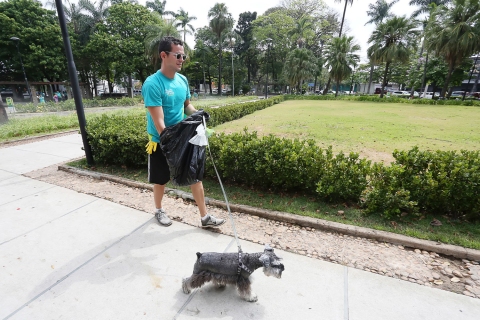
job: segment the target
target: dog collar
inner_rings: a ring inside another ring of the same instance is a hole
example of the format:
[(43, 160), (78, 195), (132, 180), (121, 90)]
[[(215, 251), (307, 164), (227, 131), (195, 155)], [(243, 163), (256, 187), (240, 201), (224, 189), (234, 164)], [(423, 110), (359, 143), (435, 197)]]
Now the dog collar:
[(246, 271), (247, 273), (252, 274), (252, 271), (249, 270), (247, 266), (243, 263), (242, 258), (242, 253), (240, 250), (238, 253), (238, 262), (239, 260), (237, 271), (237, 275), (240, 275), (242, 269)]

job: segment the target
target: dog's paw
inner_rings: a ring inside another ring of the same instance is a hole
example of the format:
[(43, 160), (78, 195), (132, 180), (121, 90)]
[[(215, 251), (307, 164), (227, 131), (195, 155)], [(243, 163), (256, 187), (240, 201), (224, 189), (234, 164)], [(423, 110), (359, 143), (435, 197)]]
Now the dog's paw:
[(222, 289), (226, 287), (226, 284), (218, 284), (216, 285), (218, 289)]
[(188, 286), (188, 282), (187, 284), (188, 278), (184, 278), (182, 281), (182, 288), (184, 293), (186, 294), (190, 294), (191, 291), (189, 287)]
[(249, 302), (257, 302), (258, 298), (256, 294), (253, 291), (248, 298), (247, 296), (245, 300)]

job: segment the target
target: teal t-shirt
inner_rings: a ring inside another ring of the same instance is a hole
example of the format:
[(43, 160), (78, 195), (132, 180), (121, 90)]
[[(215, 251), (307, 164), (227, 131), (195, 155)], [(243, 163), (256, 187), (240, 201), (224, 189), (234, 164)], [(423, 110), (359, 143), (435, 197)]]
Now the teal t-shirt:
[[(168, 78), (162, 74), (159, 70), (146, 79), (142, 87), (142, 94), (144, 101), (145, 107), (162, 107), (163, 109), (165, 125), (168, 127), (176, 124), (183, 120), (184, 110), (184, 102), (190, 98), (190, 92), (188, 82), (185, 76), (176, 73), (173, 79)], [(156, 142), (160, 142), (160, 135), (157, 131), (150, 113), (147, 110), (147, 132), (151, 137), (152, 141)]]

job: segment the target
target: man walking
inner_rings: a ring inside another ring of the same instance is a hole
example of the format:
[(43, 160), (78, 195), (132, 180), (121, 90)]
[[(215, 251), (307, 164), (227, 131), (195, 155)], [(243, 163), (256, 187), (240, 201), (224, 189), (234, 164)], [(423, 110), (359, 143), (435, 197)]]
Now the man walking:
[[(150, 140), (147, 148), (148, 156), (148, 181), (154, 184), (153, 188), (155, 208), (155, 215), (159, 223), (164, 226), (169, 226), (173, 223), (162, 207), (162, 201), (166, 184), (170, 179), (170, 174), (167, 162), (161, 150), (156, 146), (160, 141), (160, 135), (165, 128), (176, 124), (182, 121), (184, 114), (188, 116), (197, 111), (191, 104), (189, 86), (186, 77), (178, 73), (181, 69), (186, 58), (182, 41), (173, 37), (164, 37), (159, 44), (159, 56), (162, 62), (160, 70), (148, 77), (142, 87), (142, 93), (147, 111), (147, 130)], [(205, 202), (203, 185), (201, 181), (190, 186), (195, 201), (200, 211), (202, 227), (216, 227), (225, 223), (225, 219), (220, 219), (208, 214)]]

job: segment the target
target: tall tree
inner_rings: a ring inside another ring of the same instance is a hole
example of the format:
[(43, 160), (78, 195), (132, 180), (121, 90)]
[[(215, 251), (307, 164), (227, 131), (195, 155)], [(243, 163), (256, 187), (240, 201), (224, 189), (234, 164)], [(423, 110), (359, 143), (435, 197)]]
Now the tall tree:
[(208, 18), (210, 19), (209, 26), (212, 31), (218, 39), (219, 58), (218, 75), (218, 95), (221, 95), (222, 91), (221, 85), (222, 71), (222, 44), (226, 33), (232, 29), (234, 21), (231, 15), (228, 11), (226, 4), (222, 3), (217, 3), (208, 11)]
[(161, 16), (166, 15), (170, 15), (174, 16), (175, 14), (174, 12), (170, 11), (166, 11), (166, 0), (163, 1), (159, 0), (155, 0), (153, 1), (146, 1), (146, 7), (150, 9), (154, 12), (156, 12)]
[(176, 24), (174, 20), (163, 20), (160, 15), (156, 12), (152, 12), (153, 21), (145, 26), (146, 33), (145, 42), (145, 48), (147, 56), (151, 58), (150, 59), (155, 71), (160, 68), (161, 59), (159, 57), (159, 45), (162, 39), (167, 36), (172, 36), (177, 38), (181, 37), (180, 33), (175, 25)]
[(333, 38), (326, 48), (325, 53), (326, 64), (329, 69), (329, 73), (331, 77), (336, 83), (336, 87), (337, 87), (335, 96), (337, 96), (340, 82), (349, 77), (352, 73), (352, 67), (357, 65), (360, 59), (359, 55), (356, 52), (360, 50), (360, 46), (354, 43), (353, 37), (342, 36), (342, 37)]
[(391, 10), (392, 6), (398, 2), (400, 0), (394, 0), (390, 2), (388, 2), (385, 0), (376, 0), (375, 4), (370, 3), (369, 6), (369, 11), (368, 9), (367, 14), (370, 18), (371, 19), (364, 24), (366, 25), (372, 23), (376, 25), (377, 25), (383, 22), (383, 20), (388, 18), (392, 16), (391, 14)]
[(298, 91), (301, 92), (301, 84), (303, 81), (313, 77), (317, 69), (316, 58), (310, 50), (303, 48), (296, 48), (288, 54), (283, 71), (284, 75), (290, 84), (291, 88), (297, 86)]
[(295, 22), (295, 28), (289, 32), (289, 36), (293, 37), (297, 39), (296, 41), (298, 45), (299, 48), (303, 48), (304, 45), (306, 41), (307, 35), (311, 35), (313, 38), (314, 32), (313, 34), (314, 25), (310, 17), (306, 16), (304, 16)]
[(183, 33), (184, 39), (183, 39), (185, 44), (186, 40), (186, 34), (191, 34), (191, 35), (195, 32), (195, 28), (189, 23), (192, 21), (198, 19), (194, 16), (189, 16), (189, 13), (187, 12), (182, 8), (180, 8), (178, 12), (174, 15), (175, 19), (179, 21), (175, 24), (176, 28), (181, 27)]
[(379, 24), (370, 37), (368, 41), (371, 45), (368, 49), (367, 54), (376, 63), (385, 63), (385, 68), (382, 85), (380, 97), (383, 98), (384, 89), (387, 84), (387, 77), (390, 65), (394, 62), (407, 62), (409, 59), (410, 52), (409, 48), (418, 34), (418, 30), (416, 30), (417, 24), (414, 20), (411, 20), (404, 17), (394, 17), (387, 20), (386, 22)]
[(410, 0), (409, 5), (412, 6), (417, 6), (418, 8), (412, 13), (412, 17), (415, 18), (419, 16), (420, 15), (425, 14), (429, 15), (433, 7), (438, 6), (445, 5), (451, 2), (451, 0)]
[(444, 5), (435, 8), (432, 13), (425, 32), (427, 49), (434, 51), (445, 59), (448, 65), (448, 73), (442, 90), (441, 97), (444, 97), (448, 89), (451, 76), (454, 71), (462, 62), (467, 57), (480, 51), (480, 4), (479, 0), (453, 0), (451, 8)]
[(348, 2), (350, 2), (351, 5), (353, 5), (353, 0), (336, 0), (334, 1), (340, 3), (344, 1), (345, 3), (343, 13), (342, 19), (340, 27), (340, 29), (338, 37), (339, 37), (343, 34), (342, 33), (344, 22), (345, 15), (347, 7)]
[[(398, 2), (398, 0), (394, 0), (389, 3), (385, 0), (378, 0), (373, 4), (369, 4), (369, 9), (366, 14), (371, 18), (366, 24), (374, 23), (377, 27), (381, 23), (386, 19), (392, 16), (390, 12), (391, 8), (394, 4)], [(370, 93), (371, 86), (373, 73), (375, 65), (371, 57), (369, 57), (370, 61), (370, 71), (368, 88), (367, 92)]]
[(250, 84), (251, 80), (251, 75), (254, 68), (258, 68), (258, 61), (256, 51), (254, 47), (253, 38), (253, 23), (257, 17), (257, 12), (244, 12), (239, 15), (239, 19), (236, 27), (235, 32), (240, 36), (241, 40), (237, 46), (237, 50), (235, 53), (240, 56), (241, 61), (243, 62), (247, 69), (247, 83)]
[(0, 80), (10, 80), (24, 81), (22, 66), (17, 52), (16, 43), (10, 39), (14, 37), (20, 38), (18, 45), (27, 77), (31, 81), (41, 81), (45, 78), (51, 81), (64, 81), (67, 77), (67, 66), (60, 29), (57, 18), (54, 11), (44, 9), (39, 2), (32, 0), (9, 0), (0, 3)]

